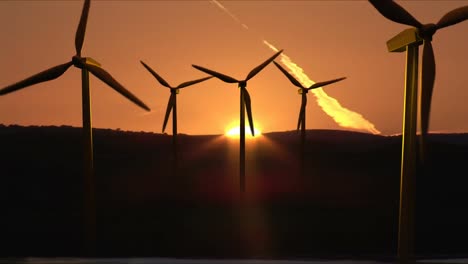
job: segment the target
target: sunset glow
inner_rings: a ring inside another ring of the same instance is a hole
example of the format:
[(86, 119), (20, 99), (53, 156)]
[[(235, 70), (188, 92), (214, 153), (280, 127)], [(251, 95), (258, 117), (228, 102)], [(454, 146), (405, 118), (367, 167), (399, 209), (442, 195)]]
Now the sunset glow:
[[(239, 138), (240, 136), (240, 127), (238, 124), (233, 126), (228, 126), (228, 127), (225, 131), (225, 136), (229, 137), (230, 138)], [(245, 135), (246, 139), (250, 139), (257, 138), (261, 136), (261, 131), (256, 127), (254, 128), (255, 136), (252, 136), (251, 133), (250, 128), (247, 124), (245, 127)]]
[[(338, 100), (330, 96), (324, 91), (321, 89), (315, 89), (310, 91), (316, 96), (317, 102), (321, 109), (335, 121), (341, 127), (363, 130), (375, 134), (380, 134), (381, 132), (375, 128), (374, 124), (364, 118), (361, 114), (352, 111), (342, 106), (338, 101)], [(296, 77), (304, 86), (309, 87), (315, 83), (304, 72), (302, 68), (295, 63), (286, 55), (282, 52), (281, 57), (281, 62), (288, 68), (290, 73)], [(212, 3), (216, 5), (238, 23), (248, 30), (248, 27), (244, 24), (230, 11), (216, 0), (212, 0)], [(278, 49), (264, 39), (263, 43), (273, 51), (278, 52)]]
[[(90, 75), (90, 84), (92, 111), (92, 127), (161, 133), (167, 108), (169, 93), (139, 62), (144, 61), (170, 84), (176, 86), (188, 80), (194, 80), (209, 76), (190, 66), (199, 65), (242, 79), (254, 67), (273, 54), (275, 48), (285, 50), (275, 60), (304, 86), (344, 76), (348, 79), (331, 86), (311, 90), (307, 95), (306, 129), (348, 130), (387, 135), (402, 134), (405, 67), (405, 55), (388, 53), (386, 42), (407, 28), (382, 17), (367, 1), (264, 1), (260, 0), (244, 1), (111, 1), (92, 1), (82, 55), (92, 57), (127, 90), (148, 106), (152, 111), (146, 112), (124, 98), (95, 76)], [(0, 1), (0, 34), (10, 37), (2, 39), (0, 88), (4, 88), (68, 60), (75, 54), (75, 36), (84, 1), (37, 1)], [(82, 127), (80, 70), (71, 68), (59, 78), (0, 96), (0, 124), (5, 125)], [(430, 131), (468, 132), (468, 122), (461, 122), (468, 114), (468, 108), (463, 100), (454, 100), (468, 97), (468, 89), (462, 89), (468, 81), (468, 50), (465, 46), (468, 41), (468, 20), (437, 33), (433, 42), (437, 65), (430, 123)], [(213, 78), (193, 87), (181, 89), (177, 99), (178, 132), (190, 135), (224, 135), (228, 122), (239, 118), (239, 92), (234, 84), (230, 85)], [(248, 83), (254, 118), (264, 121), (260, 130), (271, 132), (288, 131), (297, 127), (301, 98), (294, 87), (274, 65), (270, 64)], [(425, 23), (436, 22), (446, 13), (461, 6), (467, 5), (468, 1), (422, 1), (397, 1)], [(172, 134), (172, 116), (168, 116), (168, 134)], [(334, 19), (328, 20), (331, 11)]]

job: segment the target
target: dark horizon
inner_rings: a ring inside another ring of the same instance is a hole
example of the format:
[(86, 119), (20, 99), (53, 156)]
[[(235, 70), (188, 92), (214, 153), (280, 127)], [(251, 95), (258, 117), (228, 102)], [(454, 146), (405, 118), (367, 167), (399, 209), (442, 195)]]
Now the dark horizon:
[[(171, 177), (171, 135), (120, 131), (108, 129), (94, 129), (94, 142), (97, 195), (97, 255), (118, 257), (145, 256), (196, 258), (309, 258), (342, 256), (364, 258), (395, 256), (398, 208), (401, 138), (342, 131), (308, 131), (305, 177), (300, 176), (298, 159), (299, 135), (294, 131), (270, 133), (263, 138), (247, 143), (246, 162), (247, 203), (242, 207), (238, 199), (238, 141), (216, 136), (200, 136), (180, 135), (180, 178)], [(82, 256), (81, 237), (82, 224), (81, 201), (82, 194), (81, 153), (81, 129), (73, 127), (40, 127), (0, 126), (0, 142), (2, 146), (3, 181), (0, 201), (5, 215), (0, 219), (5, 247), (3, 257), (22, 256)], [(429, 156), (424, 172), (418, 177), (416, 217), (416, 253), (426, 255), (467, 255), (466, 202), (467, 169), (464, 165), (468, 154), (468, 134), (456, 135), (429, 135)]]

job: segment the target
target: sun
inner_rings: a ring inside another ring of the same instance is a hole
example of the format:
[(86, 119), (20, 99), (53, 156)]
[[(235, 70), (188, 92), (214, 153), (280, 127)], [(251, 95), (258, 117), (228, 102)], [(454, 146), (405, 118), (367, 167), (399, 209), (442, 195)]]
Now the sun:
[[(240, 136), (240, 127), (238, 122), (235, 124), (231, 124), (225, 128), (225, 136), (229, 137), (230, 138), (239, 138)], [(261, 131), (256, 125), (254, 128), (255, 136), (253, 136), (252, 137), (250, 128), (248, 124), (246, 124), (245, 127), (245, 138), (247, 139), (251, 139), (256, 138), (261, 136)]]

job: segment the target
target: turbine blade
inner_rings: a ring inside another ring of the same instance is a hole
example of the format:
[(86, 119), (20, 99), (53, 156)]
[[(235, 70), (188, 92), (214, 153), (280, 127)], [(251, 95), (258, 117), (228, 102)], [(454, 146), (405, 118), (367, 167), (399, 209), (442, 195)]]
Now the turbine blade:
[(430, 114), (431, 103), (434, 83), (435, 77), (435, 62), (433, 50), (432, 45), (430, 41), (425, 41), (424, 43), (422, 63), (421, 103), (421, 151), (422, 149), (421, 155), (424, 155), (423, 149), (424, 151), (425, 140), (427, 136), (429, 126)]
[(140, 61), (143, 66), (158, 80), (160, 84), (166, 87), (171, 88), (172, 88), (162, 77), (158, 75), (155, 71), (142, 61)]
[(171, 111), (174, 106), (175, 102), (175, 98), (176, 94), (171, 93), (167, 106), (167, 107), (164, 120), (162, 131), (164, 133), (168, 120)]
[(301, 116), (302, 112), (300, 111), (298, 119), (297, 127), (297, 131), (300, 131), (302, 123), (302, 114)]
[(308, 88), (306, 89), (309, 90), (322, 87), (325, 86), (326, 86), (333, 83), (346, 79), (346, 77), (342, 77), (340, 78), (339, 78), (332, 80), (316, 83), (311, 86)]
[(68, 61), (67, 63), (56, 66), (41, 72), (23, 80), (16, 83), (8, 86), (0, 90), (0, 95), (4, 95), (18, 90), (38, 83), (52, 80), (57, 78), (63, 74), (73, 63)]
[(248, 89), (242, 88), (240, 89), (244, 89), (244, 100), (246, 108), (249, 124), (252, 136), (255, 136), (253, 119), (252, 114), (251, 105), (251, 101), (250, 96), (247, 90)]
[(77, 56), (81, 57), (81, 50), (83, 45), (88, 17), (90, 5), (90, 0), (85, 0), (84, 3), (80, 20), (76, 33), (75, 38), (75, 44), (76, 52)]
[(287, 71), (279, 64), (274, 61), (273, 62), (280, 71), (290, 80), (292, 84), (300, 88), (304, 88), (300, 82), (298, 81)]
[(253, 77), (257, 74), (271, 62), (284, 50), (280, 50), (271, 57), (261, 64), (252, 70), (250, 71), (245, 80), (246, 81), (247, 81)]
[(81, 65), (85, 68), (95, 76), (102, 81), (108, 85), (116, 91), (140, 107), (150, 112), (150, 108), (147, 106), (139, 99), (125, 88), (118, 82), (108, 73), (103, 69), (94, 65), (84, 63)]
[(209, 79), (213, 78), (213, 76), (208, 76), (210, 77), (207, 77), (191, 81), (185, 82), (180, 84), (175, 88), (182, 88), (193, 85), (197, 83), (202, 82)]
[(391, 0), (369, 0), (369, 1), (379, 13), (388, 19), (395, 22), (419, 28), (423, 25), (417, 20), (411, 14), (398, 4)]
[(195, 68), (199, 70), (215, 77), (225, 82), (230, 83), (238, 83), (239, 81), (231, 77), (220, 73), (203, 67), (196, 65), (191, 65)]
[(442, 17), (436, 25), (438, 29), (453, 25), (461, 22), (468, 19), (468, 6), (462, 6), (464, 7), (457, 8), (449, 12)]
[(305, 113), (307, 102), (307, 96), (303, 96), (302, 98), (300, 111), (298, 121), (297, 130), (300, 130), (303, 125), (304, 127), (304, 122)]

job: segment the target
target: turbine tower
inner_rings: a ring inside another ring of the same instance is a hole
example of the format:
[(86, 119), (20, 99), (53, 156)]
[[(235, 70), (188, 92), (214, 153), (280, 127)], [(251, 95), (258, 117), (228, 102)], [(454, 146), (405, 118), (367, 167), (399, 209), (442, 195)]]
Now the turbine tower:
[(172, 139), (173, 149), (174, 175), (176, 175), (178, 165), (177, 138), (177, 94), (179, 94), (179, 89), (181, 89), (204, 81), (209, 79), (213, 77), (213, 76), (206, 77), (199, 79), (182, 83), (175, 87), (172, 86), (159, 75), (150, 67), (142, 61), (140, 61), (143, 66), (157, 79), (160, 84), (168, 88), (169, 88), (171, 94), (168, 102), (164, 120), (162, 130), (163, 134), (164, 133), (168, 120), (169, 116), (172, 110), (172, 119), (173, 123), (172, 126), (173, 134)]
[(257, 74), (278, 56), (283, 50), (280, 50), (271, 57), (261, 64), (249, 72), (248, 76), (243, 80), (238, 80), (234, 78), (224, 74), (196, 65), (191, 65), (197, 69), (213, 76), (227, 83), (237, 83), (240, 90), (240, 172), (240, 191), (242, 195), (245, 191), (245, 113), (247, 110), (247, 113), (251, 134), (255, 136), (251, 107), (251, 101), (250, 96), (246, 88), (247, 86), (247, 81), (254, 77)]
[(414, 217), (416, 162), (416, 147), (418, 87), (418, 68), (419, 46), (423, 43), (421, 78), (420, 119), (421, 132), (420, 143), (420, 150), (421, 160), (424, 160), (425, 144), (428, 132), (431, 102), (436, 71), (434, 54), (431, 40), (437, 30), (456, 24), (468, 19), (468, 6), (457, 8), (447, 13), (435, 24), (422, 24), (401, 6), (391, 0), (368, 0), (381, 15), (392, 21), (414, 27), (403, 31), (387, 42), (387, 47), (390, 52), (401, 52), (406, 51), (406, 70), (403, 132), (400, 191), (399, 229), (398, 242), (398, 256), (401, 262), (405, 263), (413, 261), (414, 256)]
[(82, 11), (80, 20), (75, 37), (75, 45), (76, 53), (70, 61), (48, 69), (16, 83), (8, 86), (0, 90), (0, 95), (4, 95), (27, 87), (36, 84), (52, 80), (58, 78), (72, 65), (80, 69), (82, 73), (82, 111), (83, 133), (84, 175), (84, 192), (85, 236), (85, 247), (88, 254), (94, 254), (96, 239), (96, 216), (95, 193), (93, 169), (93, 148), (90, 105), (89, 78), (89, 72), (122, 95), (140, 107), (148, 111), (150, 110), (144, 103), (125, 88), (103, 69), (100, 64), (93, 59), (88, 57), (82, 57), (81, 52), (84, 40), (88, 15), (90, 7), (90, 0), (85, 0)]
[(279, 64), (277, 62), (273, 61), (277, 68), (290, 80), (292, 84), (298, 87), (298, 93), (301, 94), (301, 106), (298, 119), (297, 130), (301, 132), (301, 141), (300, 145), (301, 157), (301, 172), (304, 172), (304, 153), (305, 149), (306, 121), (306, 112), (307, 98), (307, 94), (310, 90), (323, 87), (336, 82), (346, 79), (346, 77), (342, 77), (337, 79), (316, 83), (307, 88), (305, 87), (297, 80), (286, 70)]

